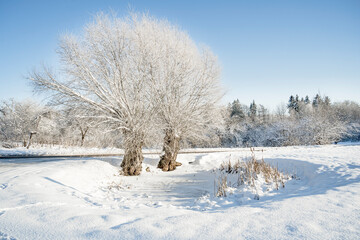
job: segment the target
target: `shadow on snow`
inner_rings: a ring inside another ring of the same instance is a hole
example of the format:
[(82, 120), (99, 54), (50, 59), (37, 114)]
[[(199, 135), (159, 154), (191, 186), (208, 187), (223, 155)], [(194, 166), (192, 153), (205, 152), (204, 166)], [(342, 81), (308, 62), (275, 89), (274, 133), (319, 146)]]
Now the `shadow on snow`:
[[(292, 179), (285, 184), (285, 188), (281, 188), (273, 191), (274, 195), (270, 196), (263, 196), (258, 200), (253, 200), (243, 203), (234, 201), (234, 202), (220, 207), (207, 209), (206, 211), (214, 211), (214, 212), (228, 208), (241, 206), (264, 207), (273, 203), (287, 199), (292, 198), (324, 194), (330, 190), (336, 190), (340, 187), (360, 182), (360, 174), (354, 176), (348, 173), (344, 173), (343, 169), (355, 169), (360, 168), (360, 165), (346, 164), (332, 168), (328, 166), (319, 164), (314, 164), (309, 162), (296, 159), (282, 158), (270, 158), (264, 160), (274, 166), (278, 166), (279, 170), (294, 176), (298, 179)], [(214, 197), (214, 186), (215, 174), (211, 171), (200, 171), (195, 174), (188, 174), (173, 176), (184, 179), (189, 179), (189, 182), (181, 182), (171, 187), (169, 196), (178, 198), (177, 202), (184, 206), (194, 206), (196, 199), (209, 193), (213, 202), (219, 199)], [(226, 200), (226, 198), (221, 199)]]

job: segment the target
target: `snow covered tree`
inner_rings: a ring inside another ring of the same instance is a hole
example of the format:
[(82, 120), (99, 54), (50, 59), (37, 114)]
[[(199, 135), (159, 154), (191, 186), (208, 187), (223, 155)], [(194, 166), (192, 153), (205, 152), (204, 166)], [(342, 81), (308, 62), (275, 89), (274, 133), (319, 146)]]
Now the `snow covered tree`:
[(257, 120), (257, 106), (254, 100), (253, 101), (250, 105), (249, 114), (250, 119), (254, 122)]
[(267, 109), (261, 104), (259, 104), (258, 111), (258, 119), (260, 120), (261, 124), (266, 124), (269, 120), (269, 114)]
[(336, 114), (340, 121), (346, 123), (347, 127), (346, 133), (343, 137), (342, 140), (349, 141), (347, 140), (354, 141), (359, 141), (360, 139), (360, 106), (358, 103), (351, 101), (345, 101), (343, 102), (333, 103), (333, 108)]
[(110, 125), (115, 129), (121, 129), (123, 134), (125, 153), (121, 166), (125, 175), (140, 175), (143, 157), (141, 148), (150, 137), (155, 125), (165, 133), (164, 146), (164, 153), (158, 165), (164, 170), (173, 170), (176, 165), (176, 157), (179, 150), (180, 140), (201, 138), (218, 117), (216, 113), (218, 102), (222, 95), (219, 85), (219, 68), (216, 57), (207, 48), (199, 49), (192, 41), (187, 34), (165, 21), (155, 19), (146, 15), (131, 14), (128, 18), (121, 19), (100, 15), (84, 29), (84, 36), (77, 37), (69, 35), (64, 37), (61, 42), (59, 54), (63, 64), (63, 70), (59, 78), (49, 70), (45, 68), (43, 72), (33, 72), (29, 78), (35, 83), (36, 89), (54, 91), (53, 101), (71, 105), (79, 105), (93, 117)]
[(317, 106), (322, 105), (323, 101), (320, 95), (321, 94), (316, 94), (316, 95), (313, 100), (312, 104), (314, 108), (319, 107)]
[(310, 144), (328, 144), (335, 141), (339, 141), (346, 132), (346, 122), (341, 121), (334, 110), (328, 106), (324, 106), (326, 107), (314, 109), (313, 113), (308, 117), (311, 119), (311, 123), (307, 127), (307, 131), (311, 132), (313, 136), (313, 142)]
[(287, 107), (289, 111), (290, 114), (294, 109), (295, 103), (295, 99), (292, 94), (289, 99)]
[[(97, 114), (91, 114), (88, 110), (87, 108), (77, 107), (72, 106), (74, 107), (70, 107), (63, 109), (62, 114), (64, 124), (63, 124), (65, 128), (69, 129), (72, 135), (76, 135), (80, 136), (75, 139), (80, 142), (79, 146), (83, 146), (85, 141), (85, 137), (88, 136), (91, 129), (98, 127), (99, 123), (96, 118), (92, 117)], [(71, 137), (74, 138), (74, 136)], [(104, 128), (103, 131), (104, 133)], [(71, 136), (66, 136), (69, 137)]]
[(275, 115), (276, 119), (282, 120), (285, 119), (286, 115), (286, 109), (287, 107), (285, 103), (280, 103), (280, 104), (276, 106)]
[(296, 93), (294, 105), (294, 110), (297, 114), (299, 111), (299, 105), (300, 99), (299, 101), (299, 97)]
[(238, 120), (243, 120), (245, 118), (245, 114), (239, 100), (237, 99), (236, 101), (235, 99), (231, 105), (231, 110), (230, 117), (233, 118), (235, 118), (233, 117), (240, 119)]
[(323, 102), (324, 107), (329, 108), (331, 104), (331, 101), (329, 97), (327, 96), (325, 96)]
[(194, 142), (204, 139), (211, 128), (221, 118), (217, 104), (222, 96), (219, 79), (220, 69), (216, 58), (208, 48), (199, 48), (185, 32), (165, 21), (160, 21), (150, 17), (143, 16), (137, 25), (137, 35), (141, 44), (141, 48), (143, 55), (142, 61), (144, 64), (144, 73), (149, 80), (151, 96), (151, 102), (156, 110), (159, 121), (158, 127), (165, 133), (163, 148), (163, 154), (160, 158), (158, 167), (165, 171), (175, 170), (177, 164), (176, 158), (180, 148), (180, 142), (189, 140)]
[[(51, 92), (53, 101), (66, 105), (80, 105), (98, 120), (111, 125), (114, 130), (121, 130), (123, 134), (125, 153), (121, 166), (125, 175), (140, 175), (143, 159), (142, 148), (149, 135), (154, 117), (153, 108), (149, 101), (149, 87), (150, 80), (147, 70), (148, 65), (144, 61), (144, 49), (147, 43), (141, 42), (146, 39), (140, 36), (142, 32), (151, 31), (151, 29), (142, 27), (145, 17), (140, 17), (135, 14), (123, 19), (99, 14), (94, 21), (85, 27), (83, 35), (77, 37), (73, 35), (66, 35), (61, 40), (59, 53), (62, 65), (62, 69), (58, 76), (44, 66), (43, 72), (35, 71), (28, 77), (34, 84), (36, 90)], [(153, 37), (146, 34), (149, 38)]]
[(306, 105), (310, 103), (310, 100), (307, 94), (304, 101), (304, 102)]
[(297, 94), (294, 98), (293, 95), (291, 95), (289, 99), (288, 103), (287, 107), (288, 106), (289, 113), (292, 115), (298, 115), (301, 102), (299, 99), (299, 97)]
[(27, 100), (26, 102), (18, 102), (12, 99), (7, 101), (3, 101), (0, 105), (0, 126), (1, 140), (5, 141), (18, 142), (22, 142), (23, 146), (29, 148), (33, 139), (34, 135), (39, 133), (39, 126), (43, 130), (41, 135), (49, 134), (52, 129), (49, 129), (47, 124), (43, 124), (44, 120), (42, 119), (50, 118), (51, 113), (51, 109), (42, 106), (32, 101)]

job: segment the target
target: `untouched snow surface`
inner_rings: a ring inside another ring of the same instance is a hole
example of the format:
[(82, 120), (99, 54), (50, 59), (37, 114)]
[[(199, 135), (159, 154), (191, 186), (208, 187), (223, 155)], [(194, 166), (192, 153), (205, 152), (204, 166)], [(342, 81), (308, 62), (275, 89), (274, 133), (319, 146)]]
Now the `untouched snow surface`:
[[(237, 152), (205, 153), (179, 155), (177, 160), (184, 164), (173, 172), (163, 172), (156, 168), (159, 156), (150, 154), (145, 158), (142, 175), (135, 177), (118, 176), (118, 167), (122, 158), (105, 157), (101, 158), (14, 159), (0, 159), (0, 239), (360, 239), (360, 145), (328, 145), (327, 146), (266, 148), (261, 152), (256, 152), (257, 158), (261, 158), (288, 173), (296, 175), (297, 179), (287, 181), (285, 188), (263, 193), (257, 201), (247, 194), (220, 198), (213, 197), (215, 175), (213, 170), (230, 157), (249, 157), (251, 152), (245, 149)], [(150, 172), (144, 171), (149, 166)]]
[(8, 149), (9, 148), (0, 147), (0, 156), (36, 156), (51, 155), (55, 156), (62, 155), (90, 155), (113, 154), (115, 155), (124, 153), (122, 149), (112, 148), (90, 148), (74, 147), (70, 147), (55, 146), (51, 147), (31, 147), (27, 150), (26, 147), (19, 147)]
[[(101, 155), (120, 155), (124, 153), (123, 149), (115, 148), (91, 148), (68, 146), (70, 147), (56, 146), (33, 146), (28, 149), (26, 147), (6, 148), (0, 146), (0, 157), (19, 156), (72, 156)], [(183, 149), (179, 152), (186, 153), (190, 153), (197, 152), (195, 153), (210, 152), (223, 152), (227, 151), (230, 152), (237, 151), (245, 149), (233, 148), (215, 148), (211, 149), (205, 148), (192, 148), (188, 149)], [(161, 153), (161, 149), (144, 149), (143, 152), (145, 154), (157, 154)]]

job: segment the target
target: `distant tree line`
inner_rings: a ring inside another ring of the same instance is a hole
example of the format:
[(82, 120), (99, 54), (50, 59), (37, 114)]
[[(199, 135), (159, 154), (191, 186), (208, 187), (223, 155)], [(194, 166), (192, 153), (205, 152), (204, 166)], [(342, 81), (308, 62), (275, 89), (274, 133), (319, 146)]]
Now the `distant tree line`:
[(107, 126), (102, 126), (100, 122), (96, 122), (91, 118), (82, 117), (71, 108), (57, 108), (46, 106), (30, 100), (20, 102), (11, 99), (0, 102), (0, 140), (4, 146), (10, 147), (21, 146), (29, 148), (32, 142), (38, 145), (52, 145), (75, 146), (102, 147), (121, 147), (121, 139), (119, 134), (113, 131), (107, 131)]
[(278, 106), (275, 112), (271, 114), (263, 105), (252, 102), (249, 107), (236, 100), (229, 104), (225, 112), (225, 128), (221, 133), (221, 146), (277, 146), (304, 145), (327, 144), (340, 141), (356, 141), (360, 140), (360, 107), (358, 103), (347, 101), (335, 103), (331, 103), (329, 96), (320, 96), (318, 93), (312, 100), (307, 96), (301, 98), (297, 95), (289, 97), (288, 104)]
[[(332, 103), (328, 96), (321, 97), (318, 93), (312, 100), (307, 96), (301, 98), (297, 95), (289, 97), (288, 105), (280, 105), (272, 113), (262, 105), (253, 101), (249, 106), (242, 104), (237, 99), (221, 110), (223, 121), (202, 131), (205, 137), (200, 140), (195, 139), (188, 139), (179, 143), (185, 147), (239, 147), (304, 145), (327, 144), (342, 141), (360, 141), (360, 106), (357, 102), (347, 101)], [(56, 108), (42, 105), (32, 101), (19, 102), (12, 99), (0, 103), (0, 141), (6, 146), (19, 146), (30, 147), (31, 143), (47, 145), (81, 146), (94, 147), (117, 147), (122, 148), (124, 143), (121, 131), (114, 131), (109, 125), (83, 115), (78, 110), (70, 108)], [(144, 147), (160, 147), (162, 135), (154, 133), (152, 140)]]

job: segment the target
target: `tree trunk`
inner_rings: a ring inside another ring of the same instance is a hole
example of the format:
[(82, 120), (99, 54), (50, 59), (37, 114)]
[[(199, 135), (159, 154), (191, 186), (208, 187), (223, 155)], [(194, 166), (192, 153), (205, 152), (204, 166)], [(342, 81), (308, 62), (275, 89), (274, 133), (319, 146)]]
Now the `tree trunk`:
[(177, 162), (176, 161), (177, 155), (180, 149), (179, 145), (180, 139), (180, 137), (176, 135), (174, 131), (172, 130), (167, 130), (164, 139), (164, 143), (163, 150), (164, 154), (160, 157), (160, 160), (158, 164), (158, 168), (160, 168), (164, 171), (170, 171), (175, 170), (177, 166), (181, 166), (181, 163)]
[(129, 176), (140, 175), (142, 168), (142, 163), (144, 158), (142, 152), (142, 145), (143, 139), (138, 139), (135, 137), (130, 140), (125, 135), (125, 139), (128, 139), (125, 143), (125, 152), (123, 160), (121, 164), (122, 169), (123, 173), (125, 176)]
[(83, 130), (83, 129), (80, 125), (81, 137), (81, 148), (83, 146), (85, 137), (89, 129), (88, 127)]
[(29, 140), (27, 145), (26, 147), (28, 150), (31, 144), (32, 137), (35, 133), (36, 135), (36, 132), (30, 132), (29, 136)]

